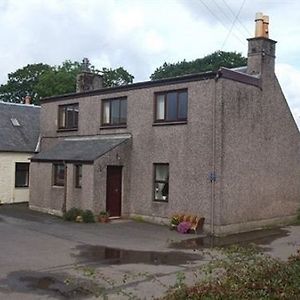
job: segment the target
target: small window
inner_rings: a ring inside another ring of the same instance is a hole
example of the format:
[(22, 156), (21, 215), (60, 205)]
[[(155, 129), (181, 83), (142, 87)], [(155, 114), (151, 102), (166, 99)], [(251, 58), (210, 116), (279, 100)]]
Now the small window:
[(127, 98), (122, 97), (124, 98), (118, 98), (102, 100), (102, 125), (105, 126), (115, 126), (126, 125), (127, 121)]
[(177, 91), (172, 91), (155, 94), (155, 122), (178, 122), (187, 120), (187, 109), (188, 95), (187, 90), (181, 90)]
[(53, 185), (56, 186), (64, 186), (65, 174), (65, 168), (64, 164), (54, 164), (53, 167)]
[(15, 187), (28, 187), (29, 185), (29, 163), (16, 163), (15, 172)]
[(81, 188), (82, 186), (82, 165), (75, 165), (75, 187), (77, 188)]
[(168, 201), (169, 189), (169, 164), (154, 164), (154, 200), (157, 201)]
[(61, 105), (59, 106), (58, 117), (58, 129), (78, 129), (78, 118), (79, 108), (78, 103), (76, 104), (65, 105)]

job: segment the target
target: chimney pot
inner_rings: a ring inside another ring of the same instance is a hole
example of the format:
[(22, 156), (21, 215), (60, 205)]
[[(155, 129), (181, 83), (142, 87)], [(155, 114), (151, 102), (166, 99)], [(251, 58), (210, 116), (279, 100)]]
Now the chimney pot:
[(269, 31), (268, 27), (269, 23), (269, 18), (268, 16), (264, 16), (263, 13), (259, 12), (257, 14), (256, 12), (255, 20), (256, 24), (255, 29), (255, 37), (263, 37), (268, 38), (269, 36)]
[(26, 97), (25, 95), (25, 101), (24, 102), (26, 105), (30, 105), (31, 103), (31, 98), (28, 94)]

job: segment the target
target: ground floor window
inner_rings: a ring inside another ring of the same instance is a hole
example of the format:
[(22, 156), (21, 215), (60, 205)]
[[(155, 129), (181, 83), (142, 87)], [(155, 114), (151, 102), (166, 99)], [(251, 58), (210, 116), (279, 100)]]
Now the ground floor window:
[(15, 168), (15, 187), (28, 187), (29, 185), (29, 163), (16, 163)]
[(81, 188), (82, 184), (82, 165), (80, 164), (76, 165), (75, 166), (75, 187), (77, 188)]
[(168, 201), (169, 189), (169, 164), (163, 163), (165, 164), (155, 163), (154, 166), (154, 200), (157, 201)]
[(65, 168), (64, 164), (60, 163), (62, 164), (53, 164), (53, 185), (58, 186), (64, 186)]

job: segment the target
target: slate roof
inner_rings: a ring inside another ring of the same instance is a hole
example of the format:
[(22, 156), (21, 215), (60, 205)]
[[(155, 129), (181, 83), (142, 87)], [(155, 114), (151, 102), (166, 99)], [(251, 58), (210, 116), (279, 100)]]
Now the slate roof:
[[(40, 107), (31, 105), (18, 104), (10, 103), (0, 102), (0, 152), (35, 152), (39, 140), (40, 128), (40, 124), (39, 120), (40, 116)], [(21, 126), (14, 126), (13, 122), (20, 125)], [(16, 123), (13, 119), (17, 119)]]
[(48, 150), (42, 151), (36, 155), (31, 158), (31, 161), (44, 162), (62, 161), (71, 162), (77, 162), (92, 163), (97, 159), (129, 139), (129, 136), (123, 137), (109, 137), (76, 138), (72, 138), (66, 139), (60, 142), (53, 147)]

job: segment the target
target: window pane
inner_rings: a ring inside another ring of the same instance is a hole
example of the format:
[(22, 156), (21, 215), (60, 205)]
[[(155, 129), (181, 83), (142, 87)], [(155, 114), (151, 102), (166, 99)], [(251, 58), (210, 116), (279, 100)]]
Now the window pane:
[(74, 121), (73, 107), (66, 107), (66, 128), (72, 128), (75, 120)]
[(103, 107), (102, 118), (103, 122), (101, 123), (105, 124), (109, 124), (110, 122), (110, 102), (103, 102)]
[(59, 128), (65, 128), (65, 120), (66, 122), (65, 115), (65, 107), (59, 107)]
[(120, 100), (114, 100), (112, 101), (111, 102), (111, 124), (117, 124), (119, 123), (120, 109)]
[(178, 96), (179, 97), (178, 101), (178, 118), (181, 119), (187, 119), (187, 92), (180, 92)]
[(124, 100), (120, 100), (121, 111), (120, 112), (120, 123), (125, 124), (126, 124), (127, 120), (127, 101), (125, 98)]
[(155, 183), (155, 200), (164, 200), (166, 201), (168, 197), (168, 183)]
[(170, 121), (173, 120), (177, 120), (177, 94), (176, 92), (172, 92), (167, 94), (167, 111), (166, 120)]
[(167, 165), (156, 165), (155, 171), (156, 169), (155, 180), (158, 181), (166, 181), (168, 180), (169, 172), (169, 166)]
[(58, 165), (54, 165), (54, 185), (63, 186), (64, 184), (64, 174), (65, 168), (63, 164), (56, 164)]
[(157, 96), (156, 109), (156, 119), (158, 120), (162, 120), (164, 119), (165, 109), (164, 110), (165, 104), (165, 99), (164, 101), (165, 96), (163, 95), (159, 95)]
[(75, 106), (74, 109), (74, 127), (77, 128), (78, 126), (78, 118), (79, 110), (78, 106)]
[(29, 163), (16, 163), (15, 178), (15, 187), (28, 187), (29, 185)]
[(78, 188), (80, 188), (82, 184), (82, 165), (76, 165), (75, 168), (75, 186)]

